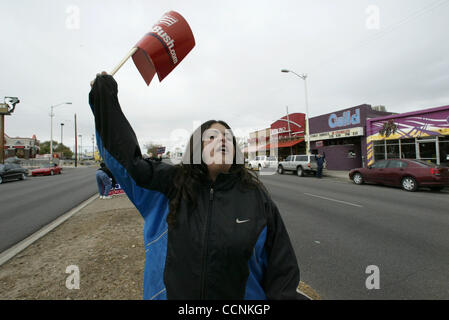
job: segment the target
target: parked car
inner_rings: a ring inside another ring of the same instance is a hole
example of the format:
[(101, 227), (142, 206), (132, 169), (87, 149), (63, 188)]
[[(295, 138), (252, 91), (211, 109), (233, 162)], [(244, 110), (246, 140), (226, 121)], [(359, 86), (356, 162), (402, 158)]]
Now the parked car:
[[(316, 162), (315, 155), (290, 155), (283, 161), (279, 162), (278, 167), (278, 173), (283, 174), (288, 171), (290, 171), (296, 174), (302, 178), (305, 174), (316, 174), (318, 168)], [(323, 172), (325, 168), (325, 164), (323, 170)]]
[(4, 164), (0, 164), (0, 184), (6, 181), (15, 180), (24, 180), (27, 178), (28, 174), (28, 170), (15, 163), (6, 163)]
[(413, 192), (417, 190), (421, 187), (428, 187), (432, 190), (439, 191), (449, 186), (449, 168), (445, 167), (441, 167), (431, 163), (420, 160), (394, 159), (388, 160), (381, 160), (366, 168), (359, 168), (351, 170), (348, 177), (356, 184), (371, 183), (395, 186), (401, 186), (404, 190)]
[(32, 170), (32, 176), (44, 176), (48, 175), (61, 174), (62, 172), (62, 168), (59, 166), (55, 164), (46, 164), (48, 165), (43, 165), (43, 166), (37, 169)]
[(261, 168), (276, 168), (278, 163), (277, 157), (273, 156), (255, 156), (257, 157), (253, 160), (249, 161), (248, 165), (249, 169), (256, 169), (261, 170)]

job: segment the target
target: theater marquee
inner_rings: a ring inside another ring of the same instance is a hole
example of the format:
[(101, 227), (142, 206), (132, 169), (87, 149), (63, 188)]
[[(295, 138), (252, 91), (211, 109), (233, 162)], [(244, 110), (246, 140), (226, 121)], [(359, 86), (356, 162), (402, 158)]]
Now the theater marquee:
[(364, 128), (362, 127), (355, 127), (357, 128), (352, 128), (319, 133), (311, 134), (310, 137), (310, 141), (315, 141), (331, 139), (342, 138), (361, 136), (365, 135), (364, 134)]

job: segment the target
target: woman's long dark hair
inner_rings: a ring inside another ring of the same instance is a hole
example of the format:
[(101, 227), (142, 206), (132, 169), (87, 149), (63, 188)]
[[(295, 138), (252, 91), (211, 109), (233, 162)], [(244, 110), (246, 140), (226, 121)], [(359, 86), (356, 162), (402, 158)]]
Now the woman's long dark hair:
[(245, 188), (254, 188), (261, 187), (265, 189), (255, 173), (245, 168), (243, 153), (237, 145), (235, 137), (230, 127), (226, 122), (218, 120), (209, 120), (196, 129), (191, 136), (182, 160), (181, 164), (177, 165), (178, 169), (174, 179), (174, 189), (172, 190), (169, 202), (169, 213), (167, 217), (167, 222), (170, 226), (174, 226), (176, 222), (176, 214), (180, 204), (181, 200), (187, 201), (190, 208), (195, 208), (197, 199), (196, 194), (199, 189), (200, 185), (208, 181), (208, 169), (202, 158), (203, 146), (203, 133), (214, 124), (218, 123), (222, 125), (232, 133), (234, 152), (233, 162), (229, 172), (234, 173), (238, 176), (241, 186)]

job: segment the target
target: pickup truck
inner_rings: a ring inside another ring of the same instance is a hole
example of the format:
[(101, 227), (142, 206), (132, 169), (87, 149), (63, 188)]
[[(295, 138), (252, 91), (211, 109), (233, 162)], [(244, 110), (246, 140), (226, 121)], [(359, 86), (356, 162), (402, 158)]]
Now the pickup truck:
[(248, 166), (249, 169), (256, 169), (260, 170), (263, 168), (267, 168), (271, 167), (275, 169), (272, 170), (275, 171), (279, 162), (275, 156), (255, 156), (257, 157), (253, 160), (249, 161)]
[[(282, 174), (287, 171), (291, 171), (301, 177), (302, 177), (307, 173), (312, 174), (316, 174), (317, 170), (317, 165), (315, 155), (289, 155), (285, 161), (280, 161), (278, 165), (278, 174)], [(323, 168), (325, 168), (325, 164)]]

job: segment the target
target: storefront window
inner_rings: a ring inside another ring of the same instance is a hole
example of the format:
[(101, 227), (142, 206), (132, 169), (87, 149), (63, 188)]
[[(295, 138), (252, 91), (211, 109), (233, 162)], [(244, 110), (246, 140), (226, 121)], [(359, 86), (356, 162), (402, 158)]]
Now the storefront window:
[(429, 160), (435, 163), (436, 163), (436, 141), (426, 140), (422, 139), (424, 140), (418, 140), (419, 150), (419, 158), (425, 160)]
[(388, 140), (386, 141), (387, 147), (386, 145), (387, 155), (387, 159), (390, 159), (399, 158), (400, 151), (399, 150), (399, 140)]
[(383, 141), (374, 141), (374, 159), (375, 161), (384, 160), (385, 158), (385, 141), (381, 140)]
[(447, 137), (439, 137), (439, 151), (440, 161), (440, 165), (447, 166), (449, 167), (449, 137), (445, 136)]
[(399, 158), (399, 144), (397, 145), (387, 145), (387, 157), (388, 159), (392, 159)]
[(416, 145), (414, 140), (413, 138), (413, 143), (404, 143), (404, 141), (401, 141), (401, 158), (406, 159), (416, 159)]

